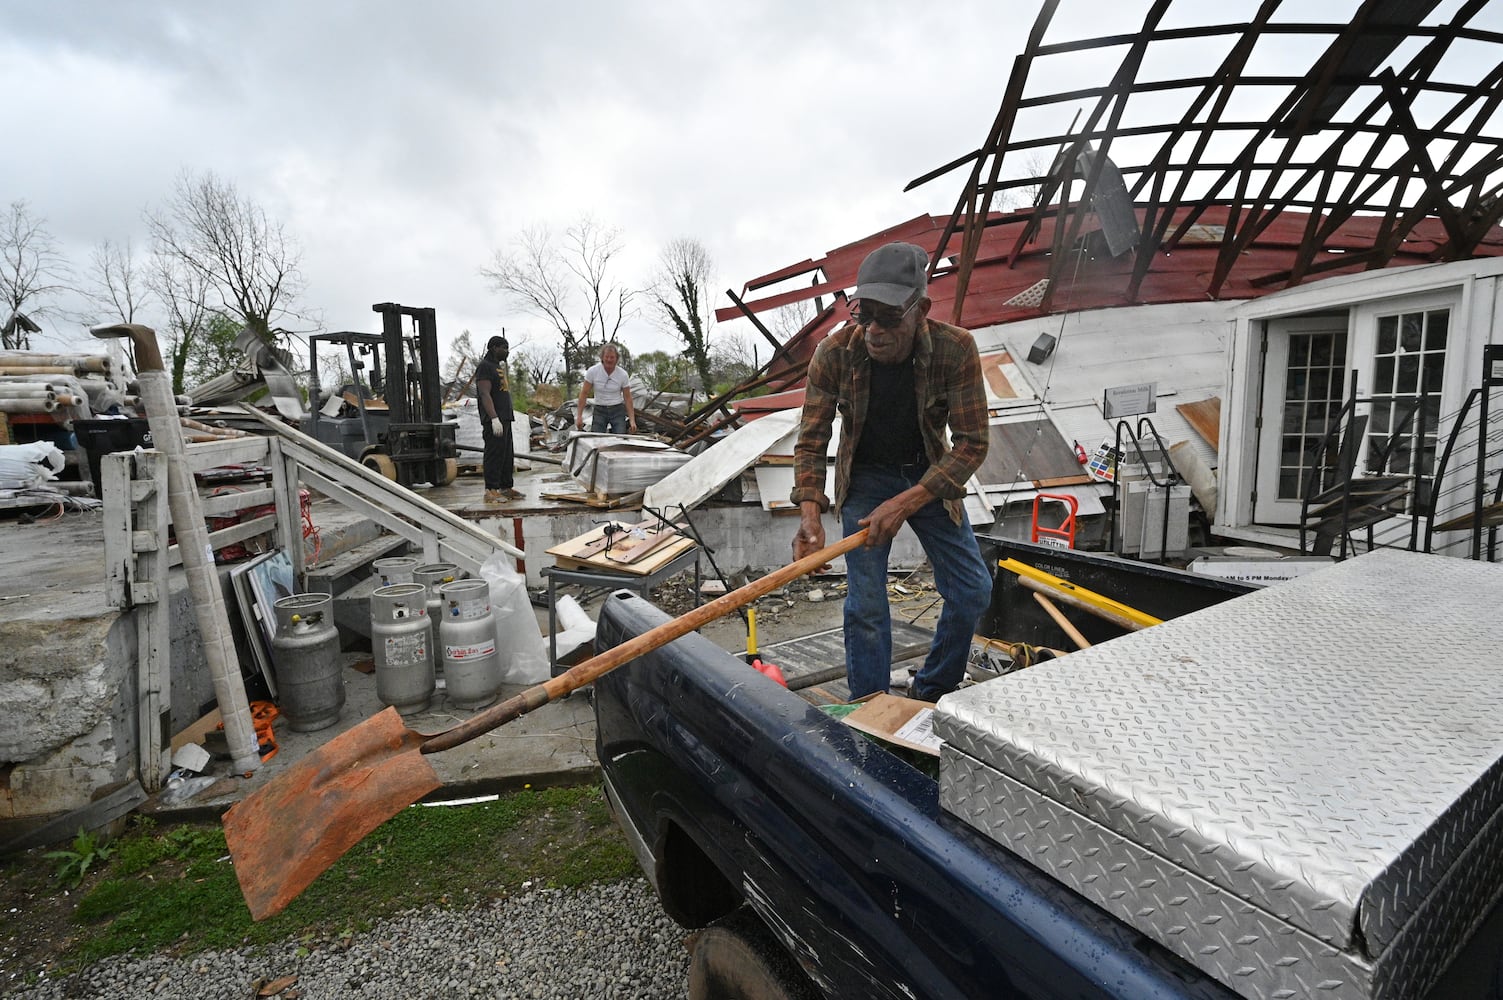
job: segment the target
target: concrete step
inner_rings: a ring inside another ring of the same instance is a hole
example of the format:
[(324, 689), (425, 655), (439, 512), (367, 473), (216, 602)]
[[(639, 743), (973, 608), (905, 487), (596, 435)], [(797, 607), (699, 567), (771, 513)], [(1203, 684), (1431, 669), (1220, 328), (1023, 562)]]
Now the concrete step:
[(329, 560), (307, 571), (307, 586), (310, 592), (326, 593), (334, 596), (333, 609), (335, 623), (339, 629), (342, 649), (368, 648), (370, 634), (369, 597), (379, 582), (372, 569), (372, 563), (379, 558), (408, 554), (408, 541), (396, 535), (383, 535), (344, 550)]

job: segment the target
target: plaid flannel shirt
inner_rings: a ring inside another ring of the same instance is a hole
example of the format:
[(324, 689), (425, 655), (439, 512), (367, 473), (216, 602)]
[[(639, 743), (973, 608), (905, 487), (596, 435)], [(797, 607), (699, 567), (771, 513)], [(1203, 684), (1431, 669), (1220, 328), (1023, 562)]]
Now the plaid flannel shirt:
[[(914, 352), (915, 384), (922, 437), (930, 465), (920, 483), (944, 502), (953, 521), (960, 524), (968, 481), (984, 461), (989, 444), (988, 411), (978, 351), (969, 331), (925, 318), (916, 334)], [(825, 494), (827, 451), (834, 414), (841, 414), (843, 431), (836, 458), (834, 510), (839, 511), (848, 493), (854, 449), (865, 425), (871, 394), (871, 361), (865, 346), (864, 327), (851, 323), (822, 341), (810, 362), (798, 442), (795, 449), (795, 484), (790, 496), (794, 505), (813, 500), (825, 511), (832, 507), (831, 499)]]

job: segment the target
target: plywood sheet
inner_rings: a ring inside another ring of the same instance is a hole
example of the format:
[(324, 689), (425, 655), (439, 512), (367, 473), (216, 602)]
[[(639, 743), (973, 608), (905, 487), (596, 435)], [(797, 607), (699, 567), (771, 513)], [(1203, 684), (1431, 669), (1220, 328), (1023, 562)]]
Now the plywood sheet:
[(991, 425), (988, 455), (975, 478), (985, 486), (1007, 486), (1020, 480), (1033, 481), (1079, 476), (1082, 468), (1074, 452), (1049, 419), (1042, 417), (1034, 419), (997, 421)]
[(1211, 397), (1203, 400), (1175, 405), (1175, 409), (1198, 434), (1219, 454), (1219, 434), (1221, 401), (1219, 397)]

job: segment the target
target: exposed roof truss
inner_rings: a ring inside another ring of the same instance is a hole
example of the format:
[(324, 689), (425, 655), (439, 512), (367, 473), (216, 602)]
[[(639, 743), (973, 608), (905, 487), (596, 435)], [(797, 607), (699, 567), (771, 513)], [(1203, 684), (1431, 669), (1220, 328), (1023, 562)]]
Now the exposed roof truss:
[[(1215, 228), (1221, 243), (1206, 290), (1218, 298), (1254, 240), (1287, 209), (1309, 214), (1292, 266), (1241, 276), (1256, 286), (1287, 286), (1335, 268), (1383, 268), (1424, 220), (1438, 217), (1445, 232), (1427, 253), (1435, 261), (1471, 258), (1503, 214), (1503, 24), (1503, 3), (1492, 0), (1288, 0), (1217, 4), (1148, 0), (1140, 29), (1089, 38), (1055, 39), (1050, 31), (1060, 0), (1046, 0), (1020, 55), (1016, 57), (999, 112), (982, 146), (910, 182), (909, 189), (967, 165), (971, 170), (933, 260), (956, 255), (955, 321), (960, 322), (965, 291), (997, 209), (1023, 193), (1030, 217), (1003, 254), (1009, 267), (1041, 235), (1050, 239), (1049, 289), (1059, 288), (1078, 253), (1133, 254), (1132, 266), (1114, 269), (1125, 301), (1134, 301), (1156, 258)], [(1333, 252), (1326, 241), (1357, 215), (1376, 220), (1370, 247)], [(1185, 17), (1246, 13), (1235, 23), (1187, 24)], [(1296, 19), (1312, 10), (1349, 17), (1318, 22)]]

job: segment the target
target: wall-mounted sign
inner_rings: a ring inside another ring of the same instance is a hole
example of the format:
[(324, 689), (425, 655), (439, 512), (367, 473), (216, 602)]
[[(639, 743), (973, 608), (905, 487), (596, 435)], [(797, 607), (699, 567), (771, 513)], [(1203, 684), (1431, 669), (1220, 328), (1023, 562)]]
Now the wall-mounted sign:
[(1110, 387), (1105, 390), (1103, 404), (1103, 416), (1109, 420), (1156, 412), (1156, 383), (1151, 382), (1115, 387)]

